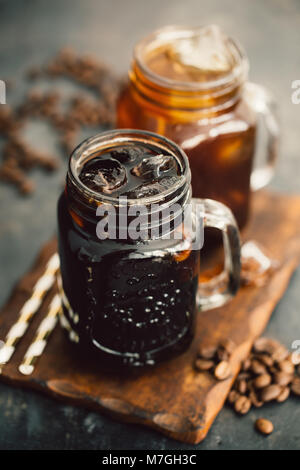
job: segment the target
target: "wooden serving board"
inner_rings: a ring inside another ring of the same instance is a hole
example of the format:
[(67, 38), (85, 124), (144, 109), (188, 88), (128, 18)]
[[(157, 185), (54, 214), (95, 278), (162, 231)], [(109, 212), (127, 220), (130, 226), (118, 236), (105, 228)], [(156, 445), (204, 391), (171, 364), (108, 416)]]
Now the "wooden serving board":
[[(242, 287), (234, 299), (224, 307), (198, 314), (197, 333), (194, 342), (186, 353), (175, 359), (135, 376), (120, 376), (101, 372), (96, 365), (79, 359), (58, 325), (54, 331), (44, 352), (31, 376), (24, 376), (17, 370), (24, 354), (33, 339), (36, 329), (45, 314), (56, 287), (49, 292), (42, 308), (34, 318), (29, 329), (19, 344), (11, 360), (2, 370), (2, 379), (16, 385), (27, 386), (51, 394), (68, 402), (72, 402), (110, 414), (118, 419), (147, 425), (182, 442), (197, 443), (204, 439), (216, 416), (222, 407), (243, 359), (247, 356), (254, 340), (265, 328), (275, 306), (283, 294), (291, 276), (300, 261), (300, 196), (285, 196), (261, 192), (254, 196), (252, 212), (254, 216), (243, 234), (243, 240), (253, 239), (268, 249), (273, 258), (279, 260), (279, 266), (268, 279), (264, 287)], [(4, 339), (9, 328), (16, 320), (20, 309), (29, 296), (33, 285), (43, 272), (47, 260), (56, 249), (56, 241), (53, 240), (43, 247), (33, 268), (21, 279), (0, 315), (0, 338)], [(236, 343), (236, 349), (231, 357), (232, 375), (229, 379), (221, 382), (216, 381), (209, 372), (198, 373), (193, 368), (193, 361), (199, 344), (213, 345), (228, 336)]]

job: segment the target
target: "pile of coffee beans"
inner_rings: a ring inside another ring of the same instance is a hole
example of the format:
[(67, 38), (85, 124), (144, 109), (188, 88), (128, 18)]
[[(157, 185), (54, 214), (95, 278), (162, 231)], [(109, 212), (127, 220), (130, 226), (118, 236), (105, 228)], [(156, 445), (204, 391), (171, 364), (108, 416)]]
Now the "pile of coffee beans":
[(80, 56), (70, 49), (64, 48), (51, 62), (43, 67), (36, 67), (31, 69), (28, 74), (29, 80), (35, 80), (43, 78), (53, 79), (59, 77), (67, 78), (92, 91), (94, 98), (87, 97), (82, 90), (68, 100), (67, 109), (63, 111), (65, 98), (62, 93), (56, 90), (42, 92), (37, 89), (33, 89), (29, 92), (20, 105), (13, 109), (8, 105), (0, 106), (0, 137), (4, 139), (4, 143), (2, 163), (0, 167), (0, 179), (13, 184), (19, 189), (21, 193), (28, 194), (34, 190), (34, 186), (28, 177), (28, 171), (34, 167), (40, 167), (50, 171), (57, 169), (59, 160), (55, 156), (45, 154), (31, 147), (25, 140), (22, 134), (23, 129), (28, 120), (41, 119), (47, 121), (58, 134), (64, 153), (67, 157), (78, 142), (79, 136), (83, 128), (92, 127), (97, 133), (102, 127), (109, 128), (114, 126), (116, 100), (123, 81), (113, 73), (111, 69), (97, 59), (86, 55)]
[[(232, 406), (236, 413), (243, 415), (247, 414), (252, 407), (258, 408), (262, 407), (265, 403), (271, 402), (281, 403), (287, 400), (291, 393), (295, 396), (300, 397), (300, 355), (294, 353), (290, 353), (286, 347), (274, 339), (261, 337), (255, 341), (251, 352), (248, 358), (243, 361), (240, 371), (227, 398), (227, 402)], [(216, 347), (200, 347), (197, 354), (194, 364), (195, 369), (200, 372), (207, 371), (213, 374), (214, 378), (218, 380), (225, 380), (231, 376), (230, 361), (230, 357), (235, 347), (233, 341), (229, 340), (224, 340)], [(267, 435), (273, 432), (273, 424), (266, 419), (260, 418), (255, 422), (255, 427), (260, 433)]]
[(256, 340), (254, 344), (250, 355), (242, 364), (241, 370), (236, 379), (232, 389), (228, 396), (228, 402), (238, 414), (246, 414), (253, 406), (257, 408), (261, 407), (266, 403), (272, 401), (279, 403), (283, 402), (289, 398), (291, 392), (295, 395), (300, 396), (300, 366), (295, 366), (294, 362), (300, 362), (299, 357), (295, 354), (290, 354), (287, 348), (274, 339), (266, 338), (263, 337)]
[(27, 172), (34, 167), (40, 167), (48, 171), (55, 170), (58, 165), (58, 161), (56, 157), (37, 150), (31, 147), (25, 140), (22, 135), (21, 130), (25, 123), (19, 118), (18, 113), (14, 112), (7, 104), (0, 107), (0, 137), (4, 138), (4, 142), (2, 154), (2, 163), (0, 167), (0, 179), (13, 184), (18, 187), (21, 193), (27, 194), (32, 192), (34, 188), (33, 182), (27, 176)]

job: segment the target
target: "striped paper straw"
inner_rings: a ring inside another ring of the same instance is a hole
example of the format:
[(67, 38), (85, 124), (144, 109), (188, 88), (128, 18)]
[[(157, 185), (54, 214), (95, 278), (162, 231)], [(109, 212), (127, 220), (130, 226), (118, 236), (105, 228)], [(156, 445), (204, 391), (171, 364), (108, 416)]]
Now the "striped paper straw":
[(47, 344), (47, 340), (49, 336), (54, 329), (56, 325), (58, 317), (61, 307), (61, 302), (60, 298), (57, 293), (53, 298), (49, 307), (48, 312), (46, 316), (41, 322), (37, 330), (36, 336), (31, 344), (27, 350), (25, 354), (22, 362), (19, 367), (20, 372), (25, 375), (29, 375), (33, 372), (34, 368), (34, 364), (37, 358), (41, 356)]
[(59, 257), (56, 252), (48, 261), (44, 274), (39, 278), (34, 287), (31, 297), (26, 301), (21, 310), (17, 321), (10, 329), (6, 336), (4, 345), (0, 348), (0, 375), (2, 371), (2, 366), (6, 364), (11, 358), (14, 353), (17, 343), (24, 335), (28, 328), (31, 319), (39, 309), (46, 294), (54, 284), (55, 280), (55, 275), (59, 267)]
[[(69, 302), (62, 285), (62, 280), (60, 274), (58, 274), (57, 278), (58, 284), (58, 288), (61, 300), (62, 306), (64, 306), (67, 310), (71, 318), (76, 325), (79, 321), (79, 317), (77, 313), (74, 313)], [(70, 340), (77, 343), (79, 342), (79, 337), (77, 333), (73, 330), (70, 323), (66, 317), (65, 317), (63, 309), (62, 310), (60, 317), (59, 316), (61, 326), (68, 332)]]

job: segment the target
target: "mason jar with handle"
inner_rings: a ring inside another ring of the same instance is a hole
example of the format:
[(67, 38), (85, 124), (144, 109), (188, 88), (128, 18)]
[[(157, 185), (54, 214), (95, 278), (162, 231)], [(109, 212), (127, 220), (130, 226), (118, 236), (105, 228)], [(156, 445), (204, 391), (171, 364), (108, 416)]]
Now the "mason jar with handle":
[(225, 34), (216, 25), (199, 28), (173, 26), (160, 29), (139, 42), (134, 49), (132, 65), (129, 72), (129, 81), (120, 94), (117, 112), (117, 125), (121, 128), (135, 128), (156, 132), (169, 138), (178, 144), (188, 155), (192, 176), (193, 196), (198, 197), (206, 197), (225, 203), (233, 212), (240, 228), (246, 224), (249, 214), (251, 191), (264, 187), (272, 177), (278, 152), (278, 125), (275, 102), (270, 93), (264, 87), (247, 82), (249, 64), (246, 55), (238, 43)]
[[(222, 305), (234, 296), (239, 286), (240, 264), (239, 232), (232, 212), (222, 203), (208, 199), (191, 199), (191, 175), (187, 157), (182, 149), (166, 138), (153, 133), (133, 130), (116, 130), (97, 135), (85, 141), (75, 149), (70, 158), (65, 189), (58, 202), (58, 233), (61, 277), (59, 283), (63, 309), (61, 321), (68, 337), (88, 360), (96, 359), (100, 367), (111, 369), (150, 366), (184, 352), (194, 337), (197, 312)], [(202, 229), (207, 226), (221, 230), (224, 242), (224, 272), (208, 283), (199, 283), (200, 257), (202, 242)], [(137, 225), (134, 210), (144, 215)]]

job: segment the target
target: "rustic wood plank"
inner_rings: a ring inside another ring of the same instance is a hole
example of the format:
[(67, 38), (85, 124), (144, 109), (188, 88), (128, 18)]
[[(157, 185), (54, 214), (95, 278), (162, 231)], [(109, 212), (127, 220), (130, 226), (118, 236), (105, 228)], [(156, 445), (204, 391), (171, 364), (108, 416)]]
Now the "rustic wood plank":
[[(273, 258), (279, 260), (279, 267), (268, 279), (264, 287), (249, 286), (241, 288), (237, 296), (226, 306), (199, 314), (195, 339), (189, 350), (180, 357), (133, 376), (121, 376), (104, 373), (97, 368), (97, 364), (78, 356), (66, 339), (61, 329), (57, 327), (32, 376), (23, 376), (18, 371), (18, 367), (28, 346), (32, 340), (36, 329), (56, 289), (52, 289), (47, 296), (41, 311), (37, 314), (25, 336), (21, 341), (10, 363), (3, 367), (1, 378), (17, 386), (22, 385), (48, 393), (67, 402), (71, 402), (104, 412), (122, 420), (144, 424), (160, 431), (182, 442), (197, 443), (204, 439), (214, 419), (222, 407), (242, 361), (247, 355), (255, 338), (261, 334), (267, 324), (274, 308), (286, 289), (291, 276), (300, 261), (300, 196), (285, 196), (262, 192), (254, 195), (253, 208), (253, 217), (243, 235), (244, 240), (253, 239), (268, 249)], [(227, 336), (236, 343), (236, 348), (230, 359), (233, 372), (231, 378), (219, 383), (207, 372), (201, 373), (194, 371), (192, 364), (199, 344), (214, 345)], [(56, 249), (56, 240), (51, 240), (41, 251), (32, 269), (21, 279), (0, 315), (0, 338), (4, 339), (6, 333), (17, 317), (19, 310), (27, 298), (34, 283), (40, 276), (49, 257)]]

